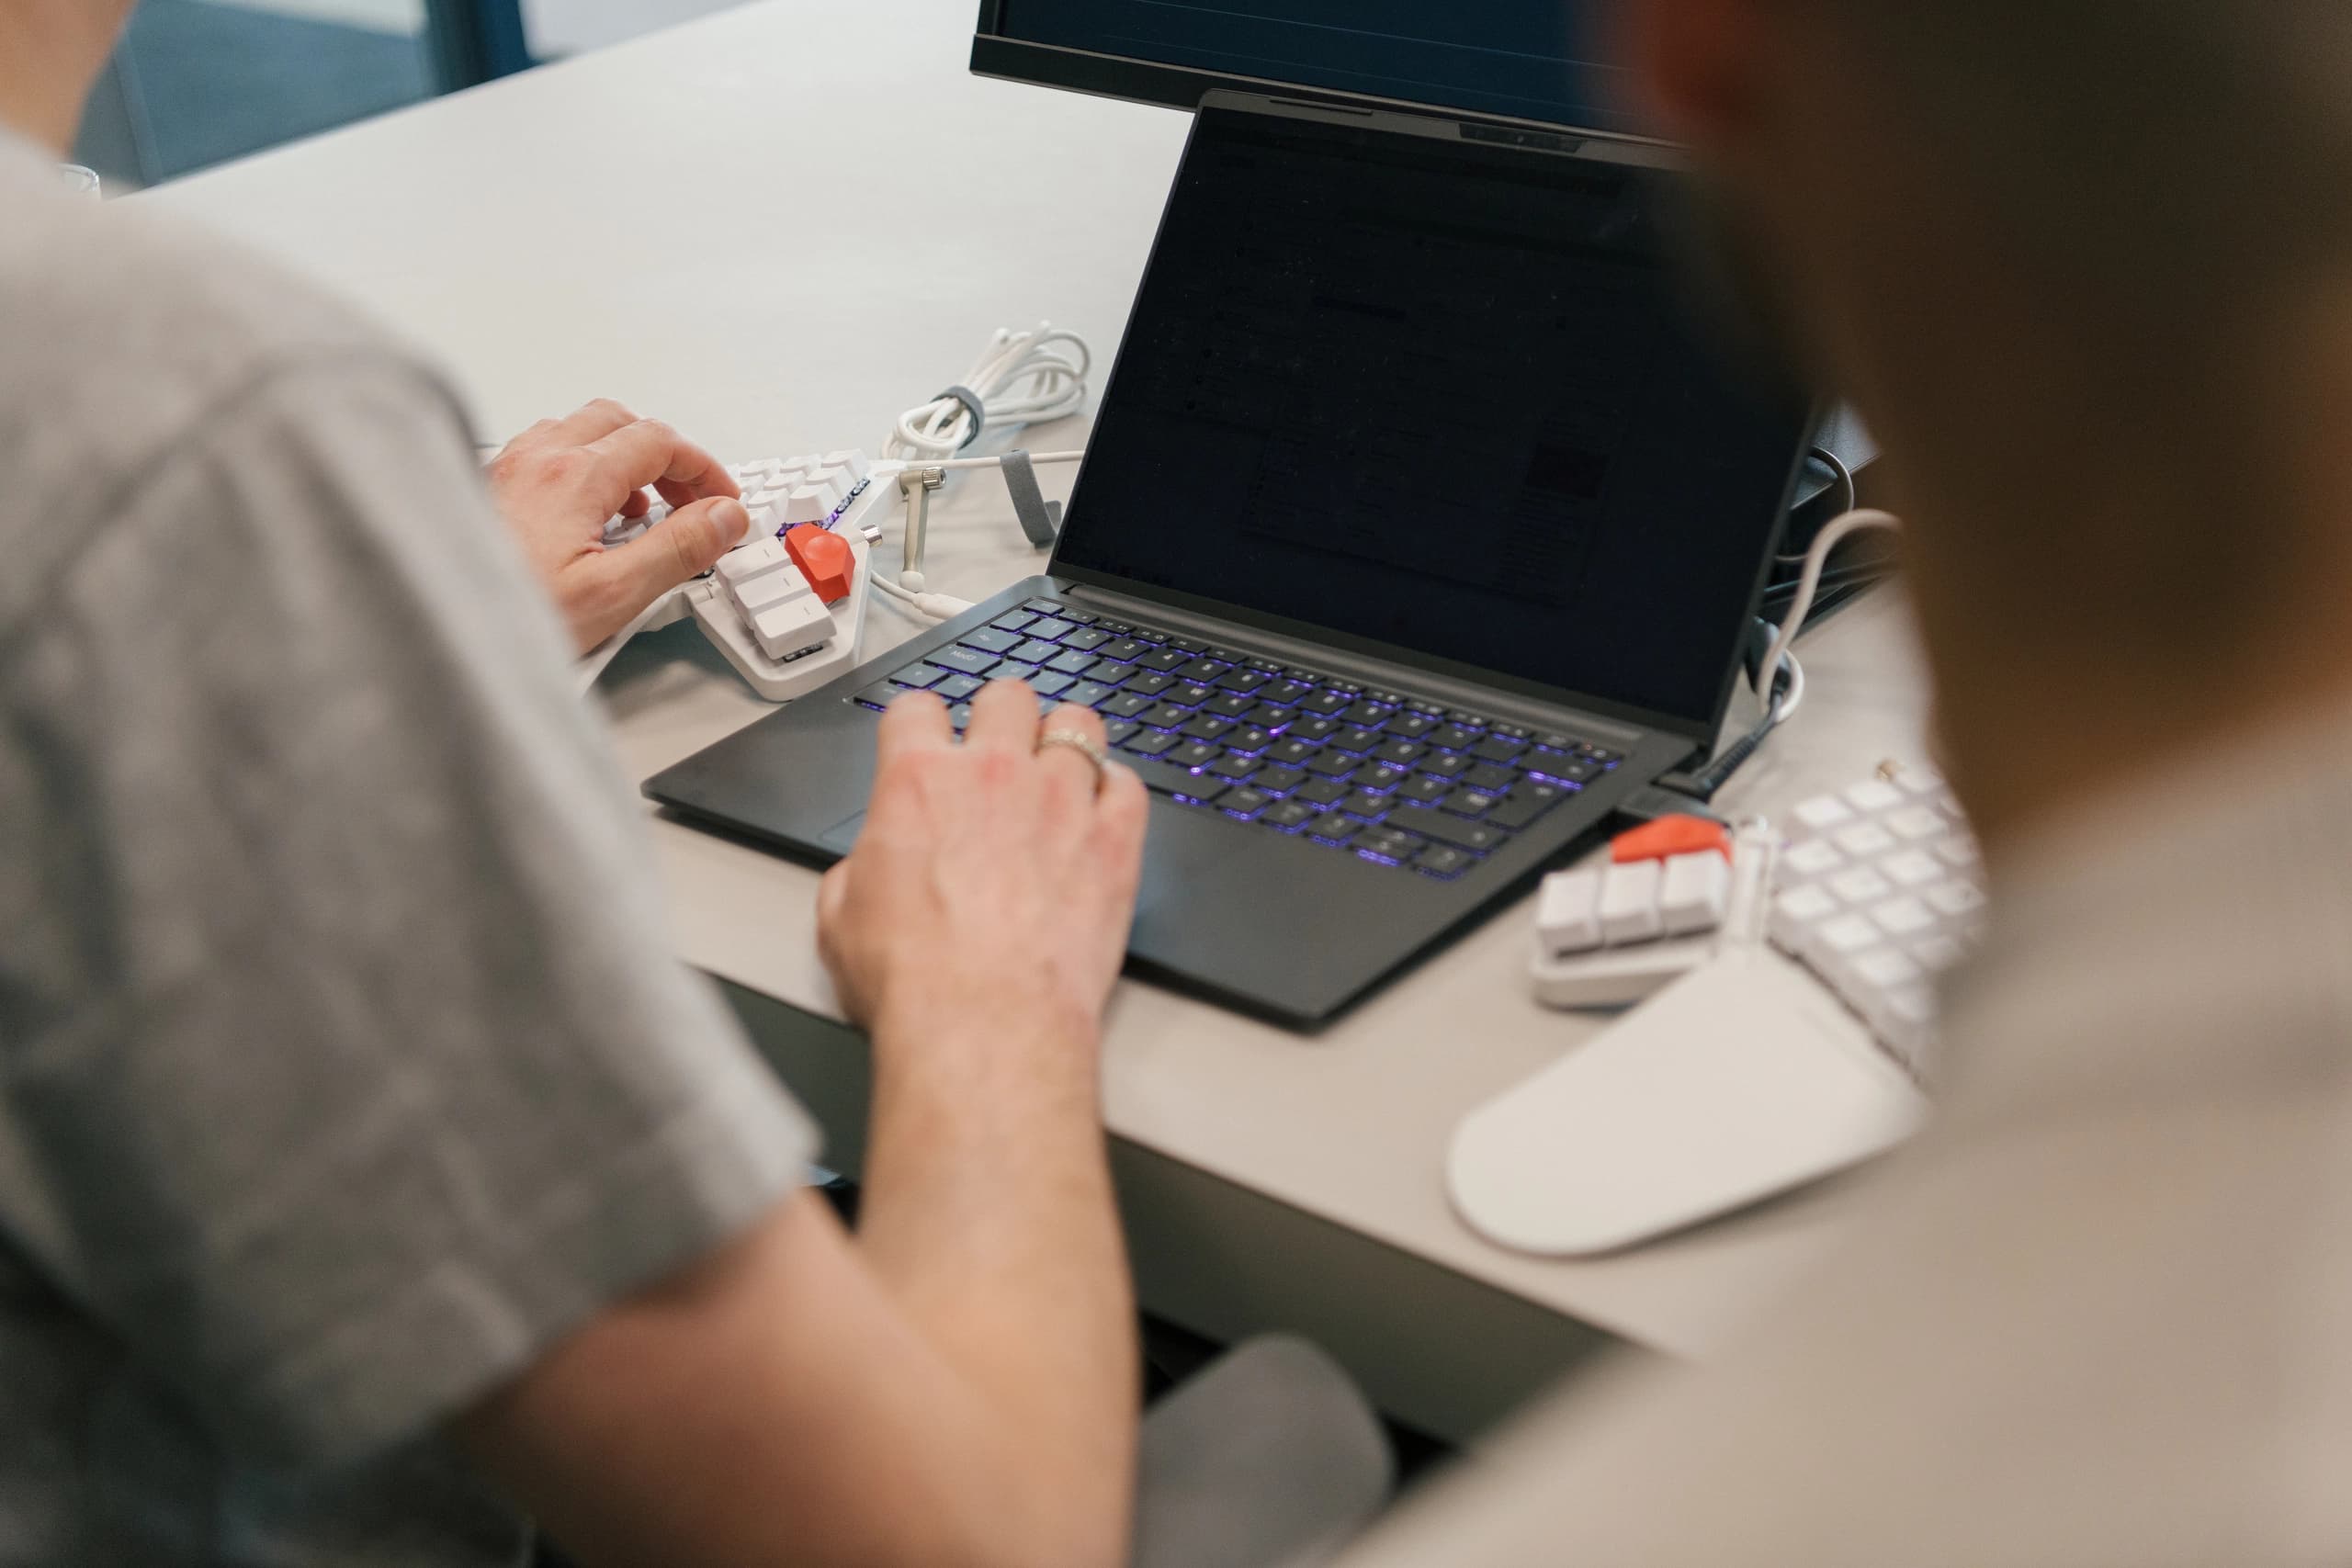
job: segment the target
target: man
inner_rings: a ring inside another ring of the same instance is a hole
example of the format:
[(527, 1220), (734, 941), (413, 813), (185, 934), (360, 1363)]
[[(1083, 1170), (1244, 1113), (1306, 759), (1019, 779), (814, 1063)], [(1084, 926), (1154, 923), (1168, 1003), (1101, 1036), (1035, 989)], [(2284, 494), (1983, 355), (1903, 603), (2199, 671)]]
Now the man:
[(1350, 1568), (1523, 1565), (2304, 1568), (2352, 1559), (2352, 6), (2325, 0), (1624, 0), (1653, 98), (1708, 169), (1728, 231), (1833, 382), (1857, 398), (1899, 472), (1907, 550), (1951, 773), (1982, 831), (1997, 910), (1990, 946), (1950, 997), (1942, 1118), (1866, 1192), (1841, 1254), (1714, 1363), (1681, 1371), (1627, 1371), (1547, 1411), (1487, 1464), (1348, 1561)]
[[(0, 0), (0, 1564), (520, 1564), (534, 1515), (588, 1563), (1111, 1565), (1125, 1559), (1138, 1376), (1096, 1100), (1097, 1016), (1120, 964), (1146, 807), (1137, 782), (1091, 761), (1091, 714), (1040, 715), (1023, 687), (982, 693), (962, 747), (935, 703), (888, 716), (886, 778), (855, 863), (825, 884), (825, 948), (847, 1006), (872, 1032), (877, 1080), (861, 1232), (853, 1239), (800, 1184), (815, 1139), (714, 999), (670, 959), (637, 808), (566, 685), (564, 659), (714, 558), (748, 523), (714, 459), (671, 431), (605, 404), (533, 430), (492, 470), (520, 551), (483, 494), (462, 418), (430, 373), (260, 263), (59, 190), (53, 170), (129, 0)], [(594, 550), (600, 521), (651, 485), (682, 510), (638, 547)], [(565, 609), (561, 628), (524, 570), (529, 560)]]

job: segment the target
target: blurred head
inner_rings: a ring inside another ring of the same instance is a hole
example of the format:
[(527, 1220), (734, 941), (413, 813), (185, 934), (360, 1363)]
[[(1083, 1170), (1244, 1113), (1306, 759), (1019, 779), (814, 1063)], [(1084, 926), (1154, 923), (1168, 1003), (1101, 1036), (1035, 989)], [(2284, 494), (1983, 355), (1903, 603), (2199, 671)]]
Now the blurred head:
[(45, 143), (62, 154), (70, 146), (85, 103), (136, 0), (0, 0), (0, 123)]
[[(2341, 0), (1618, 0), (1651, 110), (1705, 167), (1717, 239), (1835, 390), (1857, 400), (1890, 451), (1949, 738), (1973, 773), (2040, 688), (2165, 684), (2177, 702), (2335, 656), (2330, 646), (2288, 647), (2352, 592), (2352, 446), (2334, 427), (2352, 420), (2352, 5)], [(2335, 672), (2352, 690), (2352, 652)]]

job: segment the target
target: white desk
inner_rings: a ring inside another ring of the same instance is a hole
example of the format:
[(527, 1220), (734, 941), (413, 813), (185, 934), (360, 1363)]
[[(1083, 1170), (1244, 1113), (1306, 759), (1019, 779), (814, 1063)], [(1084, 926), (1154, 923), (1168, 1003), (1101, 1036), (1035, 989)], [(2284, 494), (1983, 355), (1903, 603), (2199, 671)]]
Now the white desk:
[[(261, 245), (367, 303), (449, 366), (491, 435), (602, 394), (628, 400), (738, 457), (876, 444), (898, 411), (958, 377), (994, 327), (1050, 318), (1091, 335), (1108, 367), (1186, 129), (1184, 116), (968, 77), (969, 0), (776, 0), (429, 106), (160, 190), (148, 197)], [(1318, 1038), (1304, 1039), (1135, 983), (1117, 998), (1107, 1048), (1107, 1099), (1139, 1280), (1149, 1304), (1211, 1335), (1292, 1325), (1332, 1346), (1391, 1410), (1443, 1434), (1467, 1436), (1610, 1335), (1675, 1353), (1700, 1354), (1812, 1255), (1830, 1232), (1826, 1203), (1796, 1203), (1614, 1261), (1569, 1265), (1514, 1257), (1479, 1240), (1450, 1213), (1439, 1181), (1442, 1151), (1457, 1118), (1575, 1044), (1590, 1026), (1541, 1012), (1525, 998), (1525, 910), (1510, 910)], [(863, 1046), (843, 1029), (811, 946), (811, 873), (679, 826), (656, 824), (686, 957), (729, 983), (765, 1051), (831, 1127), (837, 1160), (854, 1166), (866, 1078)], [(1899, 610), (1881, 603), (1850, 614), (1807, 648), (1813, 702), (1727, 800), (1769, 807), (1852, 780), (1887, 755), (1917, 755), (1917, 696)], [(641, 778), (763, 712), (686, 627), (628, 651), (605, 684), (628, 765)], [(933, 533), (933, 581), (976, 600), (1035, 570), (992, 477), (951, 491)], [(868, 650), (915, 629), (877, 604)], [(1042, 430), (1031, 445), (1066, 446), (1083, 432)]]

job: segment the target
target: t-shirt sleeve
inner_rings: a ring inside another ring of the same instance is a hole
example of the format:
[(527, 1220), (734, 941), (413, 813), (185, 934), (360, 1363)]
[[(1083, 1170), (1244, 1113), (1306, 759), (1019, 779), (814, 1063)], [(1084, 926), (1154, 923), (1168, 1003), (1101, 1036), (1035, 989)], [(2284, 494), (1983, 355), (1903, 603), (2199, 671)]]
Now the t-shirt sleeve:
[(400, 362), (358, 356), (281, 369), (220, 408), (130, 488), (0, 662), (2, 804), (0, 895), (0, 1227), (231, 1446), (266, 1464), (334, 1465), (413, 1438), (507, 1380), (598, 1309), (737, 1235), (803, 1180), (816, 1135), (752, 1051), (710, 987), (673, 958), (641, 813), (570, 682), (559, 625), (481, 491), (460, 416), (428, 378)]

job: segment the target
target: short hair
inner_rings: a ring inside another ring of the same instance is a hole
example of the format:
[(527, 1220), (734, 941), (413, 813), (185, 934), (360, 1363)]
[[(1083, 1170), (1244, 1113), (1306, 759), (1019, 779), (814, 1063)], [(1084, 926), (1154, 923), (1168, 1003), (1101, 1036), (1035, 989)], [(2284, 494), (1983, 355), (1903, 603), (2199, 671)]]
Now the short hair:
[(2352, 251), (2352, 0), (1836, 0), (1849, 35), (1866, 40), (1922, 111), (1921, 130), (1951, 143), (1956, 164), (1999, 181), (2004, 211), (2035, 256), (2081, 275), (2075, 281), (2161, 310), (2306, 271), (2334, 270)]
[[(2162, 487), (2228, 518), (2241, 545), (2264, 523), (2242, 511), (2245, 441), (2223, 440), (2223, 422), (2262, 421), (2252, 394), (2271, 389), (2300, 315), (2352, 271), (2352, 0), (1810, 0), (1830, 25), (1841, 68), (1871, 73), (1854, 89), (1886, 106), (1889, 131), (1922, 151), (1920, 201), (1954, 205), (1985, 246), (1962, 265), (1997, 266), (2001, 283), (2033, 296), (2053, 359), (2113, 394), (2112, 408), (2083, 408), (2078, 441), (2153, 443), (2179, 456)], [(2305, 558), (2294, 548), (2241, 547), (2222, 566), (2187, 540), (2118, 536), (2119, 524), (2088, 516), (2061, 527), (2031, 506), (1981, 525), (1982, 561), (2007, 573), (2003, 592), (1982, 612), (2070, 624), (2087, 638), (2131, 639), (2151, 660), (2198, 653), (2197, 670), (2219, 669), (2216, 650), (2246, 636), (2295, 593)], [(2178, 638), (2188, 623), (2209, 635)], [(2269, 435), (2230, 423), (2239, 437)]]

